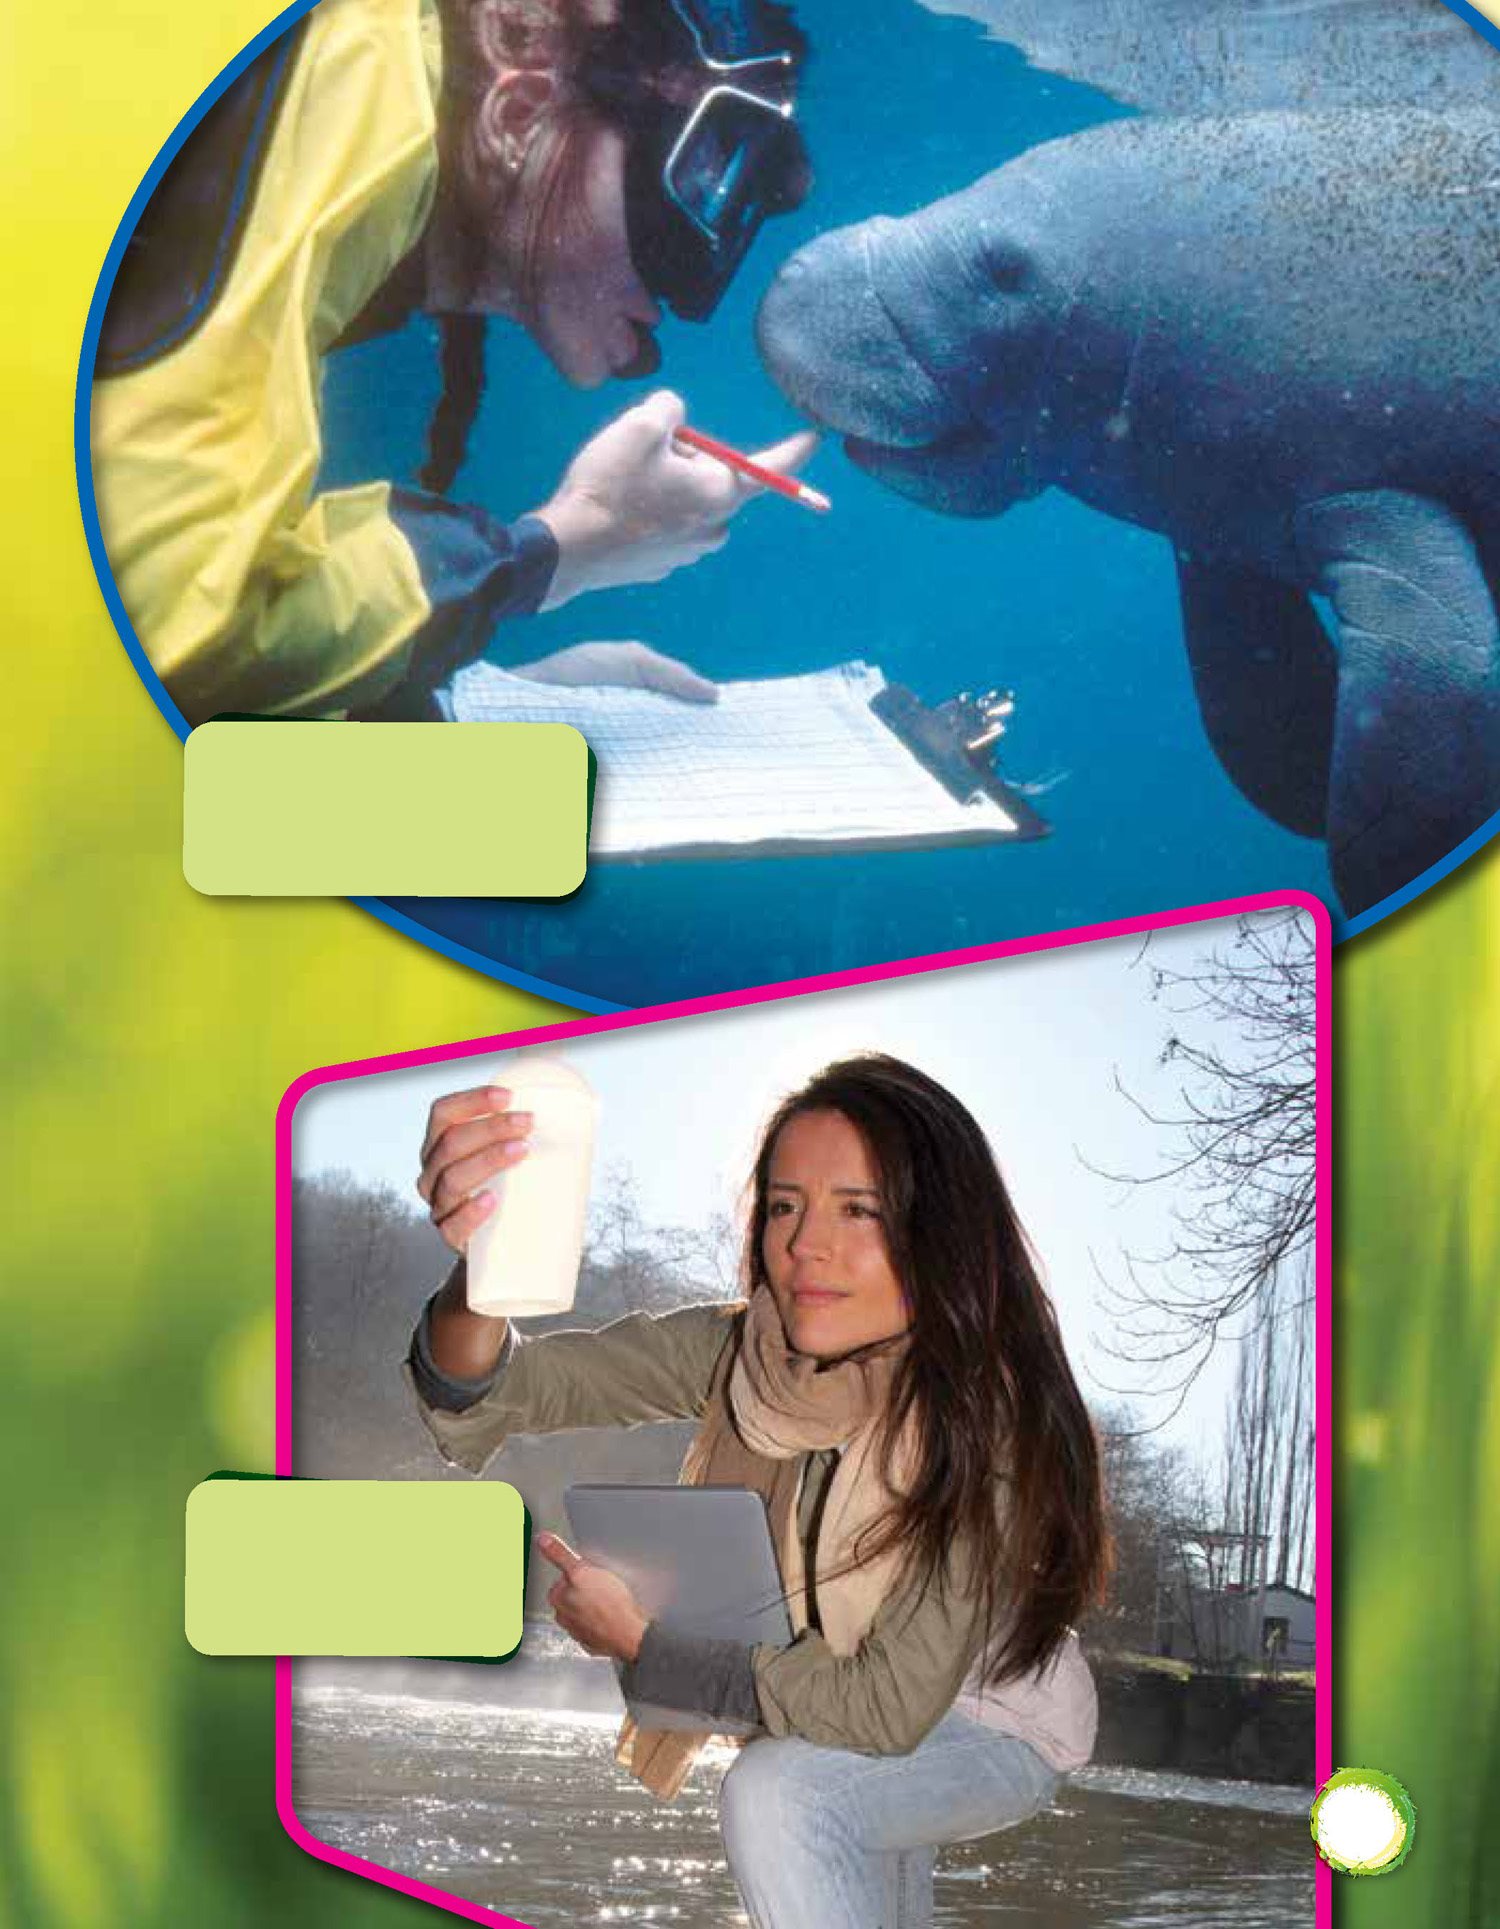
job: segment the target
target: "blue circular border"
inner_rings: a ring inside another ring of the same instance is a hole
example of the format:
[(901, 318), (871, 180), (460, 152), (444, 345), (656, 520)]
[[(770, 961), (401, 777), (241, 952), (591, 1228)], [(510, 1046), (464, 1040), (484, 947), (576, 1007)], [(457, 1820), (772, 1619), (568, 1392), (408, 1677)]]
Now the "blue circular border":
[[(204, 115), (259, 53), (310, 11), (318, 0), (294, 0), (253, 39), (198, 96), (161, 149), (131, 199), (113, 237), (91, 299), (79, 359), (74, 408), (74, 468), (85, 535), (96, 579), (119, 635), (146, 689), (180, 741), (190, 729), (144, 652), (117, 590), (103, 541), (92, 480), (89, 402), (103, 316), (127, 245), (145, 207), (168, 166)], [(515, 988), (604, 1016), (631, 1008), (561, 987), (461, 946), (373, 897), (349, 900), (385, 924), (447, 958)], [(1329, 907), (1336, 942), (1357, 936), (1426, 893), (1490, 841), (1500, 829), (1499, 810), (1487, 823), (1412, 881), (1357, 917), (1345, 921), (1335, 906)], [(1466, 0), (1444, 0), (1450, 9), (1499, 50), (1500, 28)]]

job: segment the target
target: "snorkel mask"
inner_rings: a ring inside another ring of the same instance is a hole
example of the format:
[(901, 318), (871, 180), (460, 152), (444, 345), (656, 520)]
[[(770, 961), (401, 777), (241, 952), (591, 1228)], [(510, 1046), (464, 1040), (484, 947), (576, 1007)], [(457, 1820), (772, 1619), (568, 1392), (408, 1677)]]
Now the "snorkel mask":
[(684, 320), (700, 321), (710, 316), (735, 275), (764, 219), (799, 206), (812, 182), (810, 166), (795, 118), (796, 93), (806, 45), (787, 8), (764, 0), (621, 0), (622, 20), (601, 31), (579, 74), (579, 88), (626, 136), (626, 222), (632, 260), (648, 290)]

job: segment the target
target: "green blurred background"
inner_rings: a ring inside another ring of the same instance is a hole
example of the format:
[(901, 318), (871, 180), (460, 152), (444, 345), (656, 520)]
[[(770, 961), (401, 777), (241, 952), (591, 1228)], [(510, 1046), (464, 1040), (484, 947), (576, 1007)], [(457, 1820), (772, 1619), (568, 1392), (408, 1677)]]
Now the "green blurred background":
[[(7, 628), (3, 1014), (6, 1065), (5, 1386), (0, 1411), (8, 1510), (1, 1590), (5, 1799), (0, 1804), (0, 1925), (412, 1924), (423, 1906), (312, 1862), (283, 1837), (273, 1809), (271, 1666), (200, 1659), (182, 1635), (182, 1512), (188, 1489), (211, 1467), (270, 1468), (274, 1111), (284, 1087), (307, 1067), (535, 1023), (549, 1008), (446, 963), (346, 906), (212, 902), (194, 897), (179, 873), (179, 747), (137, 683), (94, 586), (78, 516), (71, 457), (71, 385), (88, 298), (115, 222), (169, 125), (268, 15), (245, 0), (195, 10), (136, 0), (111, 7), (7, 8), (0, 141), (12, 187), (0, 216), (12, 299), (5, 319)], [(1359, 945), (1337, 966), (1339, 1521), (1335, 1682), (1338, 1762), (1383, 1766), (1406, 1781), (1419, 1808), (1419, 1846), (1397, 1875), (1337, 1890), (1346, 1929), (1458, 1929), (1500, 1924), (1500, 1880), (1487, 1849), (1500, 1762), (1500, 874), (1492, 856)]]

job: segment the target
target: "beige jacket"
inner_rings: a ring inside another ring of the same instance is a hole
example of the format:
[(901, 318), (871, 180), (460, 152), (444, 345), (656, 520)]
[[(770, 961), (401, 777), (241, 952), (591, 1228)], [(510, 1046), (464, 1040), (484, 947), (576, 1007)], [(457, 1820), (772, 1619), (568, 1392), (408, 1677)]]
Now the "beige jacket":
[[(964, 1585), (960, 1568), (959, 1585), (940, 1591), (909, 1586), (892, 1594), (854, 1655), (837, 1657), (817, 1631), (807, 1630), (786, 1648), (757, 1647), (753, 1657), (757, 1691), (767, 1732), (868, 1753), (909, 1753), (951, 1708), (1025, 1741), (1058, 1772), (1080, 1767), (1092, 1753), (1098, 1716), (1094, 1684), (1075, 1635), (1070, 1634), (1048, 1669), (994, 1689), (983, 1684), (983, 1635), (976, 1593)], [(700, 1417), (718, 1361), (740, 1312), (736, 1306), (704, 1305), (657, 1316), (634, 1313), (602, 1329), (521, 1337), (491, 1390), (461, 1413), (418, 1405), (444, 1459), (478, 1474), (510, 1435)], [(800, 1515), (805, 1527), (815, 1510), (816, 1485), (808, 1480)]]

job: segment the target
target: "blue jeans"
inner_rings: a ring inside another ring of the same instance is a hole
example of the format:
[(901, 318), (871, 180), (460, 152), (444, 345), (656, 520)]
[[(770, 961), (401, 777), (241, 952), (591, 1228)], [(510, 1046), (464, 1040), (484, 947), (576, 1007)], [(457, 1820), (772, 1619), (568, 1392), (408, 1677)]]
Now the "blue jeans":
[(1049, 1802), (1059, 1777), (1028, 1745), (951, 1711), (909, 1755), (871, 1756), (791, 1738), (758, 1738), (745, 1748), (726, 1774), (720, 1793), (720, 1822), (727, 1858), (754, 1929), (923, 1929), (932, 1922), (934, 1846), (973, 1838), (1026, 1821)]

